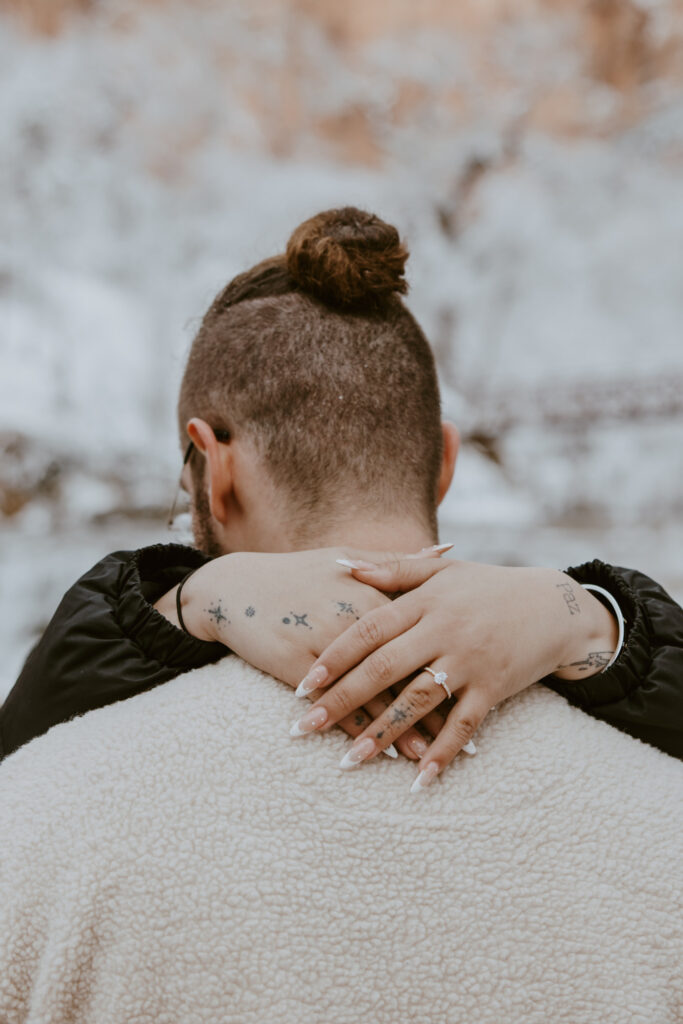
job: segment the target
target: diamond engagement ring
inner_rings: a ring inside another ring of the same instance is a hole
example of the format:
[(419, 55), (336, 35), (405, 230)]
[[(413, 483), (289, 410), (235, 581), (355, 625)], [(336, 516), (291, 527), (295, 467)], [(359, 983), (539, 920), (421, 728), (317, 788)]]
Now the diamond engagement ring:
[(449, 698), (452, 696), (451, 691), (447, 684), (448, 676), (444, 671), (437, 672), (426, 665), (424, 670), (431, 674), (438, 685), (442, 686)]

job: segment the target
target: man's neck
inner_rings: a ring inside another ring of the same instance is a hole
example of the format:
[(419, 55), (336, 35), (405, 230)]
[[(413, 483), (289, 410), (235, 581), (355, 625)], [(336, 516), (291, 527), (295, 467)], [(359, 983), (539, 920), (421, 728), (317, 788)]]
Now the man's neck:
[(422, 522), (402, 517), (397, 519), (372, 519), (364, 518), (336, 523), (332, 526), (296, 538), (287, 546), (292, 550), (302, 550), (310, 548), (343, 547), (366, 552), (380, 552), (411, 553), (438, 542), (438, 536)]

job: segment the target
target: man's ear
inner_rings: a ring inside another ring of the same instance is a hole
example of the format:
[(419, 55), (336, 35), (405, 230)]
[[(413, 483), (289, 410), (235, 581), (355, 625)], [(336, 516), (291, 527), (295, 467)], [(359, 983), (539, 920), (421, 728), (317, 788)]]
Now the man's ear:
[(455, 425), (448, 421), (442, 421), (443, 450), (442, 461), (438, 484), (437, 500), (439, 505), (449, 489), (453, 476), (460, 444), (460, 435)]
[(228, 518), (233, 489), (232, 445), (218, 442), (212, 428), (202, 419), (195, 417), (188, 422), (187, 429), (188, 434), (198, 452), (206, 461), (205, 472), (209, 506), (212, 515), (220, 524), (225, 524)]

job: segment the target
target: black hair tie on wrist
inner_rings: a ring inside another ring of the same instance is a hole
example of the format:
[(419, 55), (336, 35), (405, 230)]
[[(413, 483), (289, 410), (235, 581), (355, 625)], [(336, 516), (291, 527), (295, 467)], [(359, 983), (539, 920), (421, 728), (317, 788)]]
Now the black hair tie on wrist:
[(184, 622), (181, 607), (181, 596), (183, 587), (187, 581), (197, 570), (197, 567), (191, 571), (182, 579), (177, 588), (176, 595), (176, 608), (179, 624), (182, 630), (189, 635), (195, 637), (187, 628)]

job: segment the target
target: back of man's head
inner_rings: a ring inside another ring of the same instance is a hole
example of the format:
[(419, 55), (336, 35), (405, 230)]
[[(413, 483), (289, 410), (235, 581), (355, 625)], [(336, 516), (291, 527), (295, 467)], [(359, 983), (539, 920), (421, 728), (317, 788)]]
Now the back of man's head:
[[(399, 296), (408, 289), (402, 273), (408, 256), (396, 229), (376, 217), (351, 207), (322, 213), (296, 228), (284, 254), (267, 260), (235, 278), (219, 293), (204, 317), (190, 353), (181, 388), (178, 410), (180, 431), (184, 446), (189, 419), (200, 416), (214, 428), (251, 439), (294, 517), (305, 516), (308, 532), (312, 522), (334, 522), (346, 502), (358, 513), (384, 507), (415, 518), (435, 532), (438, 479), (442, 454), (439, 393), (433, 355), (423, 332)], [(192, 467), (195, 474), (204, 472), (199, 459)]]

